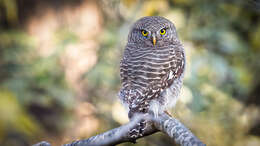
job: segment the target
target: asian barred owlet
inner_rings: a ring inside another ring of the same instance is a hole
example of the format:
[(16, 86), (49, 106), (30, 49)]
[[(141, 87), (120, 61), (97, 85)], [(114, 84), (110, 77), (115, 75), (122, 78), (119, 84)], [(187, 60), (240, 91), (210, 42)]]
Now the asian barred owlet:
[(145, 17), (138, 20), (133, 26), (128, 36), (128, 39), (120, 65), (120, 73), (122, 85), (121, 89), (119, 93), (119, 97), (128, 110), (128, 115), (130, 119), (137, 113), (153, 113), (155, 116), (165, 111), (169, 108), (175, 105), (176, 101), (178, 98), (182, 84), (185, 65), (185, 56), (184, 49), (177, 35), (176, 29), (173, 23), (167, 19), (157, 16), (153, 16), (149, 17)]

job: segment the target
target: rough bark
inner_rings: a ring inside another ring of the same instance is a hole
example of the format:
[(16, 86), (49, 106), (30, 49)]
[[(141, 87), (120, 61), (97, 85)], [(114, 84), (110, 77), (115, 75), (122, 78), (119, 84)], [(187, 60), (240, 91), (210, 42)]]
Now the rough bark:
[[(64, 144), (63, 146), (110, 146), (115, 145), (126, 142), (130, 142), (135, 143), (137, 139), (150, 135), (159, 131), (161, 131), (165, 133), (166, 134), (178, 144), (181, 146), (205, 146), (193, 133), (184, 126), (181, 122), (165, 113), (164, 113), (156, 117), (151, 118), (148, 114), (146, 117), (141, 117), (149, 121), (143, 135), (135, 138), (130, 137), (129, 132), (130, 129), (134, 128), (135, 125), (139, 122), (140, 122), (141, 118), (138, 118), (126, 124), (114, 129), (108, 131), (98, 135), (88, 138), (88, 139), (76, 141), (68, 144)], [(50, 146), (49, 142), (45, 142), (41, 142), (34, 145), (32, 146)]]

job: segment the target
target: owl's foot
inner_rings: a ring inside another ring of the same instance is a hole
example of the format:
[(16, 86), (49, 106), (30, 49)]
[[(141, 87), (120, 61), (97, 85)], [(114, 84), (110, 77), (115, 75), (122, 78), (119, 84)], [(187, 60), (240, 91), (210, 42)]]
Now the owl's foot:
[(129, 134), (131, 138), (136, 138), (144, 135), (144, 131), (146, 127), (146, 121), (145, 120), (141, 120), (134, 128), (130, 130)]

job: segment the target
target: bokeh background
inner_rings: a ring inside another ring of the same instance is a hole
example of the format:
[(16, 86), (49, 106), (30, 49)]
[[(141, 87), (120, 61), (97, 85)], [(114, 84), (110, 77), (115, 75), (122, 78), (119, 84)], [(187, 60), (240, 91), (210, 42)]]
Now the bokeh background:
[[(161, 0), (146, 1), (130, 0), (34, 0), (0, 0), (0, 146), (26, 146), (46, 139), (54, 145), (58, 145), (89, 137), (121, 125), (128, 121), (127, 116), (117, 97), (120, 86), (119, 71), (119, 63), (131, 24), (143, 16), (158, 15), (166, 17), (175, 23), (180, 38), (186, 50), (187, 62), (185, 77), (180, 99), (175, 107), (170, 112), (187, 126), (197, 136), (209, 146), (260, 146), (260, 19), (260, 2), (256, 0)], [(137, 146), (146, 145), (153, 146), (157, 145), (164, 146), (175, 144), (166, 135), (158, 133), (151, 136), (138, 140)], [(122, 146), (133, 145), (125, 142)]]

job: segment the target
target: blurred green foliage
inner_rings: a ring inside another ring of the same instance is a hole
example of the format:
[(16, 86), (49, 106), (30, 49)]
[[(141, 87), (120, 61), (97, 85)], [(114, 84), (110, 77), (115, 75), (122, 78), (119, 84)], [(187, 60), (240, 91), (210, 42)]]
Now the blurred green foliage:
[[(108, 1), (102, 0), (98, 1), (86, 0), (42, 1), (38, 3), (33, 0), (0, 0), (0, 145), (15, 145), (20, 146), (32, 144), (45, 139), (57, 145), (70, 142), (79, 138), (85, 138), (118, 126), (126, 121), (126, 113), (124, 114), (117, 98), (117, 93), (120, 87), (119, 72), (119, 63), (131, 24), (141, 17), (149, 15), (158, 15), (163, 16), (173, 21), (177, 28), (179, 36), (185, 47), (187, 59), (187, 65), (183, 90), (177, 107), (170, 111), (197, 135), (204, 142), (208, 145), (217, 146), (245, 146), (243, 145), (254, 146), (260, 145), (260, 108), (260, 81), (258, 77), (260, 73), (260, 2), (256, 0), (219, 1), (199, 0), (165, 0), (161, 1), (115, 0)], [(165, 135), (158, 133), (138, 141), (137, 145), (175, 145)], [(133, 145), (126, 143), (120, 145)]]

